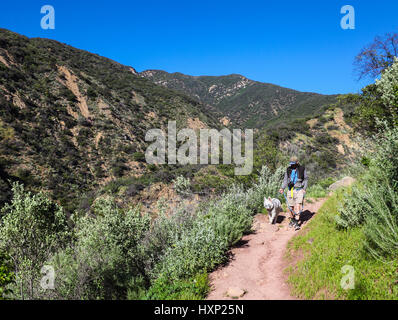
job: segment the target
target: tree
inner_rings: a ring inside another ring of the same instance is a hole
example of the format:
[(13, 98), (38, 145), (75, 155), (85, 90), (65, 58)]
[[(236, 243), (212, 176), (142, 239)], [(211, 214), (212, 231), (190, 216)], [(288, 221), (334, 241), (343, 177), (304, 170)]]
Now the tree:
[(394, 62), (394, 57), (398, 56), (398, 33), (388, 33), (383, 36), (377, 36), (372, 43), (363, 48), (360, 53), (356, 57), (354, 63), (355, 71), (358, 75), (358, 80), (368, 77), (376, 77), (380, 75), (385, 69), (391, 66)]

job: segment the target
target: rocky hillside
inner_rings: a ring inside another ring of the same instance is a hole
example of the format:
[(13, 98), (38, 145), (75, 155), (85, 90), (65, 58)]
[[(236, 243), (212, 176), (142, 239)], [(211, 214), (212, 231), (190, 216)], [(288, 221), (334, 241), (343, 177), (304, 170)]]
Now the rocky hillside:
[(342, 168), (353, 162), (360, 148), (356, 140), (357, 135), (354, 131), (352, 127), (348, 125), (344, 118), (344, 112), (339, 104), (328, 109), (319, 116), (309, 120), (301, 124), (301, 131), (294, 132), (294, 121), (289, 131), (294, 133), (290, 139), (279, 139), (279, 149), (288, 154), (297, 154), (303, 163), (306, 163), (308, 171), (319, 177), (326, 176), (330, 176), (337, 173), (337, 176)]
[[(149, 170), (144, 162), (145, 143), (144, 138), (147, 130), (153, 128), (166, 128), (168, 120), (177, 120), (178, 127), (217, 127), (220, 122), (208, 112), (204, 113), (205, 107), (195, 100), (180, 93), (167, 89), (137, 75), (134, 69), (105, 58), (47, 39), (31, 39), (0, 28), (0, 184), (1, 204), (9, 198), (10, 181), (20, 180), (32, 190), (46, 190), (67, 208), (75, 206), (72, 200), (125, 175), (139, 177)], [(167, 181), (171, 176), (163, 171), (153, 181)], [(137, 191), (133, 188), (129, 192), (133, 194)]]
[(149, 70), (139, 73), (143, 77), (149, 79), (155, 83), (174, 90), (184, 93), (206, 105), (208, 110), (212, 112), (217, 112), (221, 122), (226, 125), (231, 122), (236, 126), (257, 128), (261, 128), (265, 126), (270, 122), (292, 119), (312, 115), (325, 106), (335, 102), (336, 96), (321, 95), (313, 93), (301, 92), (271, 84), (254, 81), (237, 74), (222, 76), (191, 76), (178, 73), (169, 73), (159, 70)]

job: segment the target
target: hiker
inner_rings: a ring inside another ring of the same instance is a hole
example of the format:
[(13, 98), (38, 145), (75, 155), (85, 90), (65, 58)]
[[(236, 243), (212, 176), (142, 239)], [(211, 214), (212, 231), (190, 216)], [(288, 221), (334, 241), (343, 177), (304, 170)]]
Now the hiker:
[[(296, 231), (300, 229), (299, 219), (297, 220), (294, 213), (298, 214), (300, 220), (300, 215), (303, 210), (303, 204), (308, 182), (308, 178), (307, 173), (305, 167), (300, 165), (297, 157), (294, 156), (290, 158), (289, 166), (285, 173), (283, 182), (281, 188), (279, 192), (283, 194), (285, 189), (288, 188), (287, 196), (287, 200), (291, 217), (290, 220), (289, 227), (294, 227)], [(296, 207), (297, 205), (297, 211), (295, 211)]]

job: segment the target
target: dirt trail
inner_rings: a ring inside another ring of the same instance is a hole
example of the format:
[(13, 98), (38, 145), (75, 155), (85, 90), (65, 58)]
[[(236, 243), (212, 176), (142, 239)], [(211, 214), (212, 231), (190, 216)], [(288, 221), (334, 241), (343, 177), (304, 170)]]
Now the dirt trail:
[(288, 213), (281, 213), (276, 224), (271, 226), (268, 222), (268, 216), (261, 214), (255, 216), (253, 227), (254, 232), (243, 237), (239, 245), (235, 246), (231, 251), (232, 257), (228, 264), (219, 268), (209, 275), (210, 278), (211, 290), (207, 298), (209, 300), (214, 300), (233, 299), (226, 296), (226, 292), (231, 288), (237, 288), (247, 292), (238, 299), (245, 300), (292, 300), (296, 298), (290, 295), (290, 290), (286, 282), (287, 278), (283, 271), (287, 265), (284, 256), (287, 244), (292, 237), (301, 232), (305, 227), (306, 222), (316, 213), (323, 203), (324, 199), (315, 202), (305, 204), (304, 211), (302, 217), (303, 222), (302, 229), (298, 232), (288, 227)]

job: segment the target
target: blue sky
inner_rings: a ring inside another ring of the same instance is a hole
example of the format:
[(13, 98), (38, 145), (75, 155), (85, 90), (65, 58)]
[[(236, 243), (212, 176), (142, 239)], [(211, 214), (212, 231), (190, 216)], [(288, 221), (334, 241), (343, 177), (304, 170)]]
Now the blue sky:
[[(207, 0), (193, 1), (156, 0), (128, 1), (75, 0), (7, 1), (0, 12), (0, 26), (30, 37), (50, 38), (112, 59), (141, 71), (148, 69), (157, 69), (194, 75), (220, 75), (238, 73), (254, 80), (272, 83), (302, 91), (325, 93), (338, 93), (357, 92), (371, 80), (357, 82), (353, 73), (353, 59), (362, 47), (373, 40), (376, 35), (398, 31), (398, 0), (352, 0), (262, 1)], [(356, 12), (356, 30), (343, 30), (340, 26), (341, 15), (340, 10), (343, 5), (352, 5)], [(41, 17), (40, 8), (47, 4), (55, 7), (55, 30), (43, 30), (40, 26)]]

